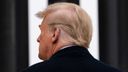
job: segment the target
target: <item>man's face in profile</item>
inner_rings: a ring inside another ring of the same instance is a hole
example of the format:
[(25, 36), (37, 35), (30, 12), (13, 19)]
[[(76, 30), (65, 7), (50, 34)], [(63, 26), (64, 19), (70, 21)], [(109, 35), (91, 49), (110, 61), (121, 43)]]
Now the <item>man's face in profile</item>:
[(39, 25), (40, 30), (41, 32), (37, 40), (39, 43), (39, 58), (44, 60), (48, 58), (48, 54), (49, 54), (51, 50), (50, 49), (51, 44), (52, 40), (51, 42), (52, 39), (51, 34), (48, 29), (48, 25), (43, 21), (41, 25)]

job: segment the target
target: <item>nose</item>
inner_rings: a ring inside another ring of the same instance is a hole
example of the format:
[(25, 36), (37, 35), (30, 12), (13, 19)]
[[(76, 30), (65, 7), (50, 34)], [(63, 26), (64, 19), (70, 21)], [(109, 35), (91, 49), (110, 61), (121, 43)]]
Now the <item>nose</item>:
[(40, 42), (40, 35), (37, 39), (37, 42)]

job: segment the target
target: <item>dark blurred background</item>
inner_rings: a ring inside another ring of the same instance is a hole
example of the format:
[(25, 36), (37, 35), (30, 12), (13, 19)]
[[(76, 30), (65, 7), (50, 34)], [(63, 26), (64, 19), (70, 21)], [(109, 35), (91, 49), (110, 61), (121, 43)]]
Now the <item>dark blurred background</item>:
[[(0, 72), (19, 72), (25, 68), (28, 67), (28, 44), (28, 1), (26, 0), (2, 0), (0, 6), (1, 4), (1, 24), (0, 28), (2, 32), (0, 33), (1, 37), (0, 56), (0, 62), (1, 68)], [(100, 60), (125, 72), (128, 72), (128, 31), (127, 33), (128, 29), (128, 9), (127, 11), (128, 4), (127, 0), (100, 0), (98, 1), (99, 9), (99, 34)], [(75, 3), (79, 5), (79, 0), (48, 0), (48, 4), (51, 4), (57, 2), (70, 2)]]

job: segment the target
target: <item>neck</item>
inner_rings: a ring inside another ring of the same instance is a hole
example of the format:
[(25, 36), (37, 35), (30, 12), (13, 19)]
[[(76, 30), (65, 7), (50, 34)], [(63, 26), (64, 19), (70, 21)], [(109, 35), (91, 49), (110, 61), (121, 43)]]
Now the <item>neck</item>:
[(52, 55), (56, 53), (58, 51), (71, 46), (74, 46), (76, 44), (65, 42), (67, 43), (63, 43), (59, 42), (58, 44), (53, 46)]

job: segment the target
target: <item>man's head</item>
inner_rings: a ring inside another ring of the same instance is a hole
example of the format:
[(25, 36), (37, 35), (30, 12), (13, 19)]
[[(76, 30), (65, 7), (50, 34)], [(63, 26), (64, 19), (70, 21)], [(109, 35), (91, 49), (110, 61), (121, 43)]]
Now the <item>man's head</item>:
[(77, 5), (70, 3), (57, 3), (49, 5), (43, 12), (39, 12), (37, 16), (43, 18), (43, 20), (40, 26), (41, 33), (39, 37), (38, 38), (38, 42), (40, 43), (39, 52), (39, 57), (44, 60), (49, 58), (57, 51), (62, 47), (66, 45), (74, 44), (77, 45), (82, 46), (86, 48), (88, 48), (91, 40), (92, 34), (92, 26), (90, 18), (86, 12)]

